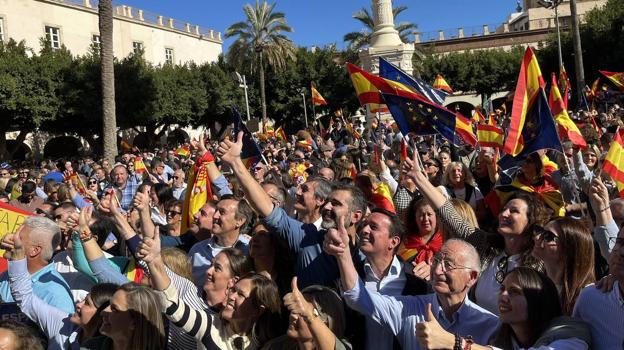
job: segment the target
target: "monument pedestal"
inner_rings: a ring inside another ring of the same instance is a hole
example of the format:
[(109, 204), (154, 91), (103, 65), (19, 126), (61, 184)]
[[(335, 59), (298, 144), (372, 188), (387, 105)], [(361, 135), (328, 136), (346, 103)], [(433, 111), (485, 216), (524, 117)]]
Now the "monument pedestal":
[[(370, 47), (359, 51), (359, 55), (362, 65), (365, 70), (374, 74), (379, 74), (379, 57), (382, 57), (402, 70), (411, 75), (413, 74), (413, 69), (412, 58), (415, 50), (413, 43), (401, 43), (398, 45), (390, 46)], [(366, 122), (369, 127), (373, 119), (376, 115), (376, 113), (371, 113), (367, 109), (366, 118)], [(379, 116), (382, 121), (393, 117), (389, 114), (391, 113), (381, 113)]]

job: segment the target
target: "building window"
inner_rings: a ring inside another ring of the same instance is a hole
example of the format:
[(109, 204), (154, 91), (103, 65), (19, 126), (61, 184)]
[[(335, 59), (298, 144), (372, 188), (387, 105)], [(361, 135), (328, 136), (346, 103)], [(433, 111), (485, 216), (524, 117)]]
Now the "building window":
[(45, 30), (47, 41), (48, 39), (50, 43), (52, 48), (56, 48), (57, 49), (61, 47), (60, 29), (56, 27), (47, 26), (46, 25)]
[(144, 50), (143, 43), (139, 42), (133, 42), (133, 51), (136, 55), (137, 54)]
[(98, 35), (94, 34), (93, 36), (92, 34), (92, 43), (93, 47), (94, 47), (99, 50), (101, 47), (101, 40), (100, 35)]
[(168, 64), (173, 64), (174, 56), (174, 50), (171, 48), (165, 48), (165, 62)]
[(0, 42), (4, 42), (4, 18), (0, 17)]

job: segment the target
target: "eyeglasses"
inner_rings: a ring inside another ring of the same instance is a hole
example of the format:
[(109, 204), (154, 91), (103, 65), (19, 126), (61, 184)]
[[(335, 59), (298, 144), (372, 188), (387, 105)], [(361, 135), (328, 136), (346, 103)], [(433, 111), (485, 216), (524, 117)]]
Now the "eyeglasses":
[(438, 166), (434, 163), (427, 162), (426, 164), (425, 162), (425, 166), (428, 167), (432, 167), (432, 166), (436, 167)]
[(234, 286), (228, 289), (229, 295), (236, 295), (238, 300), (239, 297), (245, 300), (249, 298), (249, 296), (247, 296), (239, 289)]
[(542, 227), (537, 226), (535, 229), (535, 236), (542, 239), (545, 243), (559, 243), (559, 236), (555, 233), (551, 231), (547, 230)]
[(87, 183), (91, 185), (92, 184), (97, 184), (97, 181), (93, 180), (91, 180)]
[(504, 257), (500, 259), (497, 265), (497, 270), (495, 276), (497, 283), (502, 284), (503, 281), (508, 271), (508, 264), (509, 256), (504, 256)]
[(447, 272), (452, 271), (458, 269), (472, 269), (469, 267), (457, 264), (451, 260), (447, 258), (442, 254), (440, 253), (436, 253), (438, 254), (435, 254), (432, 261), (434, 265), (441, 265), (443, 272)]
[(167, 215), (170, 216), (180, 215), (183, 213), (181, 212), (170, 210), (171, 211), (167, 211)]

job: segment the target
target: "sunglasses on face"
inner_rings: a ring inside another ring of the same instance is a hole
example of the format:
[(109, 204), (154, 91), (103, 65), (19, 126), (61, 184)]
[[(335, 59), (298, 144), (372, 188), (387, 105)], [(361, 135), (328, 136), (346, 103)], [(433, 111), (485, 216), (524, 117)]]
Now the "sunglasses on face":
[(536, 234), (537, 237), (541, 239), (546, 243), (558, 243), (559, 239), (558, 235), (551, 231), (543, 229), (544, 228), (538, 228)]
[(167, 211), (167, 215), (173, 217), (177, 215), (181, 215), (183, 213), (181, 212), (170, 210), (171, 211)]
[(438, 166), (434, 163), (428, 163), (430, 162), (426, 163), (425, 164), (426, 167), (433, 167), (431, 166), (436, 167)]
[(97, 181), (93, 180), (91, 180), (88, 182), (91, 186), (93, 184), (97, 184)]

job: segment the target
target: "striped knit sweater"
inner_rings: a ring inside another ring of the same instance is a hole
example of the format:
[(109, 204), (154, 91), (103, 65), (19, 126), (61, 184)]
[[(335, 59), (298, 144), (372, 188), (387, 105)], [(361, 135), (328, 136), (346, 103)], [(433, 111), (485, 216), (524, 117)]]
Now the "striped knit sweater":
[(166, 314), (173, 324), (198, 340), (197, 349), (216, 350), (255, 350), (259, 346), (246, 336), (242, 336), (234, 333), (227, 323), (222, 320), (218, 315), (213, 314), (208, 310), (199, 311), (192, 308), (184, 301), (179, 299), (177, 289), (173, 282), (163, 292), (163, 302), (166, 308)]

